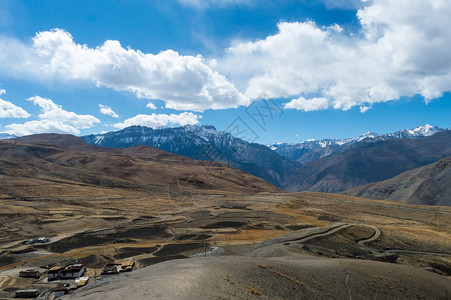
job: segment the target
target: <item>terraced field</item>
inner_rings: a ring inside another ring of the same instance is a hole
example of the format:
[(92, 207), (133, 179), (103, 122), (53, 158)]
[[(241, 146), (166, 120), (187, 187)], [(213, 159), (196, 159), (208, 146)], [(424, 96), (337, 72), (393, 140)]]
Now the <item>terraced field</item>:
[[(166, 261), (183, 259), (195, 255), (247, 256), (265, 258), (303, 256), (314, 257), (383, 261), (426, 269), (448, 279), (451, 268), (451, 208), (418, 206), (321, 193), (261, 193), (253, 195), (241, 196), (222, 194), (199, 195), (194, 199), (187, 199), (184, 195), (168, 198), (163, 196), (110, 199), (46, 200), (37, 198), (31, 201), (1, 200), (0, 205), (2, 230), (0, 252), (0, 287), (4, 296), (13, 288), (29, 287), (38, 284), (50, 290), (53, 284), (22, 279), (17, 280), (18, 271), (25, 268), (45, 266), (52, 263), (78, 260), (88, 266), (88, 274), (100, 274), (100, 269), (106, 261), (135, 259), (139, 268)], [(37, 236), (48, 236), (52, 242), (42, 245), (26, 245), (26, 241)]]

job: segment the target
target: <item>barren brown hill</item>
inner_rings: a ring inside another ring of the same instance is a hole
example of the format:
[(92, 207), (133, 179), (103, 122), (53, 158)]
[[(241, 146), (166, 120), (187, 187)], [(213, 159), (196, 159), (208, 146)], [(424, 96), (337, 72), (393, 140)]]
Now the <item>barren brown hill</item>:
[(68, 134), (63, 134), (46, 133), (42, 134), (38, 134), (20, 137), (13, 139), (15, 141), (26, 144), (42, 145), (47, 146), (54, 146), (65, 149), (70, 150), (76, 150), (88, 152), (106, 152), (115, 153), (114, 149), (93, 146), (87, 143), (82, 139), (78, 137)]
[[(58, 282), (48, 282), (44, 266), (79, 261), (85, 265), (90, 279), (87, 289), (80, 289), (72, 296), (87, 299), (123, 297), (124, 293), (132, 299), (150, 298), (163, 298), (198, 299), (253, 299), (259, 292), (261, 299), (292, 299), (301, 294), (310, 299), (324, 299), (334, 295), (339, 298), (365, 299), (364, 295), (371, 299), (405, 299), (426, 298), (430, 295), (448, 295), (451, 270), (450, 221), (451, 207), (415, 205), (319, 193), (260, 193), (252, 195), (213, 194), (205, 193), (197, 195), (194, 201), (181, 195), (169, 198), (164, 194), (147, 193), (147, 196), (137, 195), (137, 190), (96, 188), (105, 191), (103, 197), (91, 198), (95, 189), (90, 185), (84, 198), (71, 185), (73, 195), (62, 194), (50, 199), (46, 194), (32, 199), (1, 199), (0, 204), (0, 299), (12, 297), (15, 290), (36, 288), (49, 297)], [(131, 272), (131, 281), (140, 285), (130, 285), (127, 275), (97, 277), (107, 261), (114, 260), (120, 263), (134, 258), (139, 269), (150, 266), (141, 272)], [(45, 274), (41, 280), (19, 278), (19, 271), (37, 268)], [(41, 236), (49, 237), (51, 241), (45, 244), (25, 244), (28, 240)], [(116, 280), (117, 293), (112, 292), (109, 279)], [(220, 258), (188, 258), (208, 255)], [(124, 192), (121, 198), (112, 193)], [(23, 188), (18, 181), (17, 190)], [(174, 260), (165, 264), (160, 262)]]
[(449, 157), (429, 165), (405, 172), (393, 178), (384, 181), (372, 183), (364, 186), (345, 191), (342, 194), (373, 199), (396, 201), (407, 203), (431, 205), (442, 205), (451, 206), (451, 157)]
[[(82, 188), (95, 191), (99, 188), (116, 189), (123, 189), (142, 192), (163, 191), (190, 192), (194, 189), (211, 190), (238, 193), (253, 193), (265, 191), (280, 191), (261, 179), (220, 163), (203, 162), (176, 155), (157, 149), (143, 146), (126, 149), (108, 149), (89, 145), (80, 138), (68, 135), (47, 134), (27, 137), (0, 142), (0, 195), (8, 197), (35, 197), (34, 193), (51, 197), (60, 193), (74, 194), (75, 190)], [(52, 191), (51, 187), (58, 184), (58, 189)]]
[[(86, 146), (75, 137), (58, 135), (41, 135), (0, 143), (0, 299), (11, 298), (18, 289), (40, 289), (42, 299), (53, 298), (52, 291), (59, 283), (47, 281), (47, 268), (52, 265), (80, 262), (86, 266), (86, 276), (91, 277), (88, 285), (67, 296), (82, 299), (146, 298), (181, 299), (205, 298), (250, 299), (289, 299), (304, 295), (308, 299), (341, 298), (402, 299), (425, 298), (434, 294), (436, 298), (448, 299), (451, 268), (451, 207), (416, 205), (320, 193), (285, 193), (257, 178), (219, 163), (200, 162), (145, 146), (126, 149), (108, 149)], [(99, 276), (105, 263), (112, 260), (117, 263), (134, 260), (139, 271), (113, 276)], [(38, 269), (44, 273), (42, 279), (20, 278), (20, 272), (31, 268)], [(43, 244), (26, 243), (38, 237), (47, 237), (51, 241)], [(206, 255), (223, 257), (195, 258)], [(257, 193), (260, 191), (279, 191), (268, 193)]]
[(110, 277), (111, 282), (106, 282), (99, 286), (91, 285), (73, 295), (66, 296), (62, 299), (122, 299), (126, 298), (139, 299), (447, 299), (451, 291), (449, 279), (426, 271), (406, 266), (358, 260), (349, 260), (315, 259), (311, 257), (298, 255), (294, 257), (264, 258), (235, 257), (199, 258), (169, 261), (125, 275), (120, 281)]

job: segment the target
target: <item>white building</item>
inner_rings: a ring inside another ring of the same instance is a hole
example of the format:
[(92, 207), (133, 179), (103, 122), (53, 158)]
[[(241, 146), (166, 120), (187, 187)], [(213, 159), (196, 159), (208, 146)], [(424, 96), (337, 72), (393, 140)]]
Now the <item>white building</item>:
[(60, 271), (59, 276), (62, 279), (73, 279), (77, 278), (82, 277), (85, 271), (85, 267), (81, 264), (73, 264), (75, 265), (70, 265), (65, 267), (65, 268)]

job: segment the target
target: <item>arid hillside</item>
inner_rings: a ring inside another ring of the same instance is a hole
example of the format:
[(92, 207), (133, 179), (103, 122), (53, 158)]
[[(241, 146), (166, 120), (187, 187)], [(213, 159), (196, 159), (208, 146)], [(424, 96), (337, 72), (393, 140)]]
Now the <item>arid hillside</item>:
[[(0, 142), (0, 298), (12, 297), (18, 289), (38, 289), (43, 299), (50, 299), (58, 283), (46, 280), (50, 266), (78, 262), (86, 266), (87, 286), (72, 292), (68, 297), (84, 299), (121, 299), (127, 295), (135, 299), (152, 298), (200, 298), (260, 299), (294, 298), (300, 293), (311, 299), (323, 299), (335, 294), (340, 298), (361, 298), (408, 299), (426, 297), (432, 293), (444, 299), (448, 296), (451, 271), (451, 207), (426, 206), (311, 192), (286, 193), (253, 176), (219, 163), (207, 164), (145, 146), (123, 149), (106, 149), (88, 145), (73, 136), (42, 135)], [(126, 261), (136, 261), (136, 269), (128, 275), (99, 275), (109, 261), (119, 264)], [(44, 274), (38, 279), (20, 277), (20, 271), (36, 269)], [(49, 241), (36, 244), (27, 242), (45, 236)], [(111, 285), (119, 288), (111, 294)], [(407, 279), (403, 274), (415, 274)]]
[[(166, 299), (179, 292), (181, 298), (210, 298), (252, 299), (260, 293), (261, 299), (294, 298), (294, 294), (302, 293), (310, 299), (323, 299), (329, 295), (358, 299), (366, 295), (387, 299), (408, 299), (426, 297), (434, 292), (439, 299), (448, 293), (451, 270), (450, 207), (423, 206), (319, 193), (260, 193), (252, 195), (210, 194), (198, 194), (192, 199), (182, 195), (153, 194), (146, 197), (131, 193), (115, 198), (106, 193), (100, 198), (83, 198), (75, 192), (69, 199), (63, 196), (51, 199), (45, 196), (29, 200), (1, 199), (0, 204), (0, 298), (19, 288), (37, 288), (49, 296), (56, 283), (46, 281), (46, 269), (41, 267), (59, 263), (78, 261), (86, 266), (90, 282), (86, 289), (79, 289), (73, 295), (75, 299), (95, 299), (102, 293), (105, 298), (118, 299), (126, 294), (141, 300), (148, 289), (148, 297)], [(98, 276), (108, 260), (119, 262), (132, 259), (136, 261), (138, 269), (148, 267), (139, 273), (122, 276)], [(18, 278), (18, 272), (35, 267), (45, 273), (40, 280)], [(39, 245), (26, 245), (27, 240), (41, 236), (47, 237), (52, 241)], [(111, 286), (120, 287), (118, 294), (110, 295)], [(201, 260), (192, 258), (206, 255), (218, 258)], [(415, 274), (406, 278), (404, 274)]]
[(390, 179), (406, 171), (433, 163), (451, 155), (451, 131), (447, 130), (430, 136), (417, 139), (406, 139), (390, 140), (371, 143), (360, 143), (352, 149), (333, 155), (322, 158), (313, 162), (304, 164), (288, 181), (284, 187), (286, 191), (292, 192), (303, 191), (313, 191), (331, 193), (337, 193), (374, 182)]
[(126, 193), (173, 192), (180, 192), (192, 193), (197, 189), (201, 189), (205, 192), (215, 190), (226, 192), (251, 194), (258, 192), (276, 192), (280, 190), (261, 179), (220, 163), (203, 162), (194, 160), (149, 147), (141, 146), (124, 149), (108, 149), (89, 145), (80, 138), (68, 135), (45, 134), (9, 140), (0, 141), (0, 196), (8, 198), (34, 198), (42, 196), (51, 197), (82, 194), (89, 189), (90, 198), (105, 194), (106, 190), (111, 190), (112, 195), (126, 191)]
[(396, 201), (407, 203), (430, 205), (442, 205), (451, 206), (451, 156), (432, 164), (405, 172), (393, 178), (384, 181), (372, 183), (364, 186), (355, 188), (344, 192), (342, 194), (373, 199)]

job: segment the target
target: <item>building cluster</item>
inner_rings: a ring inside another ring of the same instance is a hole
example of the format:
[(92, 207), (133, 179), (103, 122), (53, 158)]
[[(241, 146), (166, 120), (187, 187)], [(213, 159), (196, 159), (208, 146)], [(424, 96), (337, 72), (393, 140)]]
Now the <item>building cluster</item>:
[[(74, 283), (67, 283), (59, 282), (56, 288), (53, 290), (54, 294), (53, 298), (57, 298), (67, 294), (72, 290), (74, 290), (86, 285), (90, 279), (87, 276), (83, 277), (86, 270), (83, 264), (78, 264), (61, 265), (57, 265), (50, 268), (47, 273), (48, 278), (48, 282), (59, 280), (70, 280), (74, 279)], [(17, 290), (15, 293), (15, 298), (35, 298), (40, 295), (40, 290), (36, 289), (29, 289), (25, 290)], [(37, 270), (29, 269), (30, 270), (20, 271), (19, 276), (23, 278), (28, 278), (41, 279), (42, 273)]]
[(89, 279), (88, 275), (84, 277), (80, 277), (76, 279), (75, 280), (73, 286), (69, 283), (61, 283), (53, 290), (54, 294), (54, 298), (58, 298), (61, 297), (70, 293), (70, 291), (75, 290), (88, 284)]
[(117, 274), (121, 272), (128, 272), (132, 271), (135, 265), (134, 259), (129, 261), (126, 261), (120, 264), (117, 264), (112, 261), (109, 261), (103, 268), (101, 274), (106, 275)]
[[(90, 278), (85, 275), (86, 269), (84, 265), (79, 263), (73, 264), (48, 266), (47, 281), (50, 282), (56, 281), (57, 285), (53, 290), (53, 298), (58, 298), (68, 294), (72, 291), (84, 286), (88, 284)], [(118, 274), (121, 272), (129, 272), (133, 270), (135, 266), (135, 262), (134, 259), (118, 263), (111, 261), (105, 264), (100, 273), (103, 275)], [(31, 288), (30, 289), (18, 290), (15, 293), (14, 298), (35, 298), (42, 294), (39, 289)], [(19, 276), (23, 278), (30, 278), (39, 280), (45, 273), (32, 269), (27, 269), (29, 270), (20, 271)]]
[(50, 281), (60, 279), (64, 280), (65, 279), (75, 279), (80, 277), (84, 274), (85, 270), (85, 267), (81, 264), (70, 264), (72, 265), (60, 266), (55, 266), (49, 269), (48, 274), (48, 281)]

